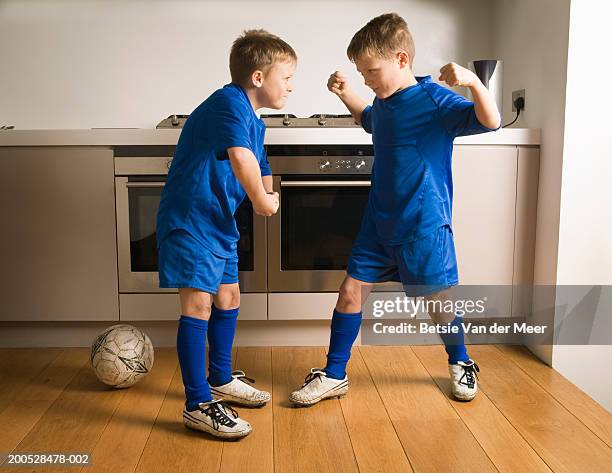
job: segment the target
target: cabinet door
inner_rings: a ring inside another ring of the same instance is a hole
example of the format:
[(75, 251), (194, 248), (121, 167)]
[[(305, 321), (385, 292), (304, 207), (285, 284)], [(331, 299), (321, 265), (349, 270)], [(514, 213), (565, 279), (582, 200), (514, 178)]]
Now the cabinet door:
[[(455, 146), (453, 158), (454, 192), (453, 225), (458, 263), (460, 285), (512, 285), (517, 171), (517, 147), (467, 146)], [(510, 313), (510, 305), (506, 314)]]
[(0, 232), (0, 260), (2, 264), (0, 275), (0, 321), (119, 321), (118, 300), (116, 238), (115, 224), (113, 155), (111, 149), (71, 148), (0, 148), (0, 198), (3, 210), (2, 232)]

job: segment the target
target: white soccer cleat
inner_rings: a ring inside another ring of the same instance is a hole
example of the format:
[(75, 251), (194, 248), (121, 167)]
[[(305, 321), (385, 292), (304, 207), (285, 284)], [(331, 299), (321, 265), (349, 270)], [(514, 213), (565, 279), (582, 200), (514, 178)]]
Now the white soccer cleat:
[(243, 371), (234, 371), (232, 374), (232, 381), (224, 385), (210, 388), (213, 395), (221, 398), (225, 401), (234, 403), (242, 406), (255, 407), (262, 406), (271, 400), (271, 396), (268, 392), (257, 389), (243, 381), (244, 380), (254, 383), (256, 381), (247, 377)]
[(202, 403), (193, 411), (187, 411), (186, 406), (183, 409), (183, 422), (189, 428), (206, 432), (216, 437), (224, 438), (235, 439), (247, 436), (252, 430), (251, 425), (246, 421), (240, 418), (237, 412), (221, 400), (213, 400), (213, 401)]
[(344, 379), (340, 380), (328, 377), (323, 369), (312, 368), (310, 373), (306, 376), (304, 384), (300, 389), (295, 391), (290, 394), (289, 399), (292, 403), (302, 406), (310, 406), (324, 399), (334, 397), (340, 397), (344, 395), (348, 392), (348, 377), (345, 375)]
[(449, 364), (449, 372), (451, 377), (452, 393), (456, 399), (463, 401), (471, 401), (476, 395), (478, 390), (478, 386), (477, 382), (479, 369), (478, 365), (472, 360), (464, 362), (461, 361), (456, 364)]

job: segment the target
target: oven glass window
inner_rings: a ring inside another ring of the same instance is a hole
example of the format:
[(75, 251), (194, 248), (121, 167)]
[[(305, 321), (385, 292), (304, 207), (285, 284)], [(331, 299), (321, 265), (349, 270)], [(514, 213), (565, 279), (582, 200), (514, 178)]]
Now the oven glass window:
[(282, 188), (281, 217), (281, 270), (342, 270), (346, 269), (352, 245), (360, 227), (361, 221), (367, 202), (369, 191), (368, 186), (344, 187), (330, 185), (325, 187), (294, 186)]
[[(163, 187), (131, 187), (129, 191), (129, 215), (131, 272), (158, 272), (158, 256), (156, 244), (156, 218)], [(254, 271), (253, 248), (253, 214), (252, 205), (247, 197), (245, 200), (237, 210), (235, 216), (240, 236), (238, 244), (239, 271)]]

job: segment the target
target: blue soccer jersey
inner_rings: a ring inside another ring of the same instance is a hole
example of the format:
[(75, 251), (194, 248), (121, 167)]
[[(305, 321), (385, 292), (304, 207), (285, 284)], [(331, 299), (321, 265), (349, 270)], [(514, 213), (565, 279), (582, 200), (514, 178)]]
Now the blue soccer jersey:
[(372, 106), (367, 106), (362, 113), (361, 120), (363, 128), (372, 135), (375, 158), (372, 173), (372, 183), (367, 210), (372, 216), (379, 241), (387, 245), (402, 244), (426, 236), (441, 226), (452, 222), (452, 206), (453, 190), (451, 160), (454, 137), (488, 132), (492, 130), (481, 125), (476, 116), (473, 103), (452, 91), (431, 81), (431, 76), (417, 77), (418, 83), (399, 91), (385, 99), (375, 98)]
[(178, 229), (187, 231), (214, 254), (223, 257), (235, 256), (239, 234), (233, 214), (246, 196), (245, 191), (233, 173), (227, 152), (229, 147), (243, 147), (251, 150), (259, 163), (262, 176), (271, 174), (264, 147), (265, 124), (256, 115), (244, 89), (234, 84), (229, 84), (215, 92), (195, 109), (184, 124), (161, 198), (157, 219), (157, 247), (171, 231)]

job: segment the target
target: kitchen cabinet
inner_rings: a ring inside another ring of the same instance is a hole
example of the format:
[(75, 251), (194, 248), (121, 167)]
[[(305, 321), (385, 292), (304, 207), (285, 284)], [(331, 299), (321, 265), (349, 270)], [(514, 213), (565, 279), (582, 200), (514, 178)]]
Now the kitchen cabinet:
[(459, 273), (459, 280), (461, 285), (511, 285), (513, 277), (513, 263), (518, 151), (516, 147), (466, 146), (458, 146), (454, 148), (453, 159), (454, 192), (453, 213), (453, 227)]
[(83, 147), (2, 147), (0, 151), (0, 199), (3, 209), (2, 230), (0, 234), (1, 290), (0, 321), (119, 321), (114, 195), (113, 151), (109, 148)]

